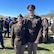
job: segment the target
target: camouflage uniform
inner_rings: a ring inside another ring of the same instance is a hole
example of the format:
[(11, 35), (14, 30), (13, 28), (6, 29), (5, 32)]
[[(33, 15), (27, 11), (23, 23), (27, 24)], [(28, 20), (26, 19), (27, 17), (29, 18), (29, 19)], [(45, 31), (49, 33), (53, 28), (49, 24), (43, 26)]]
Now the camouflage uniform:
[(17, 54), (24, 54), (25, 45), (27, 42), (27, 28), (26, 24), (22, 23), (22, 25), (20, 27), (17, 22), (14, 26), (13, 24), (12, 31), (12, 45), (14, 46), (16, 53)]
[(27, 24), (29, 32), (28, 41), (28, 54), (32, 54), (32, 50), (33, 52), (33, 54), (36, 54), (37, 46), (34, 42), (35, 42), (36, 38), (38, 41), (41, 36), (42, 25), (41, 24), (42, 21), (40, 17), (39, 16), (35, 16), (34, 14), (33, 18), (28, 18), (27, 20)]

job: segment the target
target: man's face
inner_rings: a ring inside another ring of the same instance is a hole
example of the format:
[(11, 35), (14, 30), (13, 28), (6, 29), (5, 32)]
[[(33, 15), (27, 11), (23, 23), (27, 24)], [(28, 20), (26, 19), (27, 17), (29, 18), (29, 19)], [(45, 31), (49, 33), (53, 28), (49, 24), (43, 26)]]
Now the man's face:
[(28, 11), (29, 15), (32, 16), (34, 15), (34, 10), (30, 8)]
[(46, 22), (45, 18), (43, 21)]

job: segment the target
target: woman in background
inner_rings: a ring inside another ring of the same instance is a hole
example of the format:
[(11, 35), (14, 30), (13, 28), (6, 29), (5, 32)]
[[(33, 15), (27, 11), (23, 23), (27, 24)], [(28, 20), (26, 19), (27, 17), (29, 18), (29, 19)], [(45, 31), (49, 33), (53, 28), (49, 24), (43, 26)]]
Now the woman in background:
[(45, 17), (42, 22), (43, 28), (43, 35), (42, 33), (43, 37), (43, 43), (46, 43), (48, 39), (48, 21)]

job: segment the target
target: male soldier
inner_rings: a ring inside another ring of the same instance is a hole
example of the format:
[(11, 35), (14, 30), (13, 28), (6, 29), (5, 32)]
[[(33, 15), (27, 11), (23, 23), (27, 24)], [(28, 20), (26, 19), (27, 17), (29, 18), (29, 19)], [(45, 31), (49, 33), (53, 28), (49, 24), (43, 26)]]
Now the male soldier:
[(32, 54), (32, 52), (33, 50), (33, 54), (36, 54), (37, 46), (39, 42), (39, 39), (41, 35), (42, 26), (41, 23), (41, 19), (38, 15), (37, 17), (34, 13), (35, 11), (35, 6), (33, 5), (28, 5), (27, 10), (28, 8), (28, 14), (29, 12), (28, 16), (29, 15), (27, 20), (27, 24), (29, 32), (28, 41), (28, 54)]
[(25, 45), (27, 42), (27, 34), (26, 36), (27, 32), (27, 28), (26, 24), (24, 24), (23, 20), (23, 16), (20, 14), (18, 17), (17, 22), (14, 26), (13, 24), (13, 27), (12, 30), (13, 28), (12, 33), (12, 45), (14, 48), (16, 52), (16, 54), (24, 54)]
[(0, 42), (2, 46), (3, 49), (4, 47), (3, 36), (2, 35), (3, 27), (2, 29), (3, 23), (1, 19), (0, 22)]

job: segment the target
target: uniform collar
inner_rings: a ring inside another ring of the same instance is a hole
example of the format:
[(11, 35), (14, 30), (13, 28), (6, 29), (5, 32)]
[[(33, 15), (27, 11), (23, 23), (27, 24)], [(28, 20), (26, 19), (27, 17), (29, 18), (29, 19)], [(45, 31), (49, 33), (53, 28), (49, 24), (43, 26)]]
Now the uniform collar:
[(35, 14), (31, 19), (28, 15), (28, 19), (30, 20), (36, 18)]

